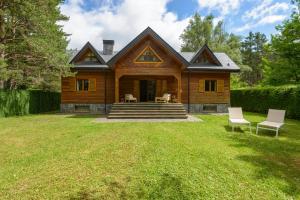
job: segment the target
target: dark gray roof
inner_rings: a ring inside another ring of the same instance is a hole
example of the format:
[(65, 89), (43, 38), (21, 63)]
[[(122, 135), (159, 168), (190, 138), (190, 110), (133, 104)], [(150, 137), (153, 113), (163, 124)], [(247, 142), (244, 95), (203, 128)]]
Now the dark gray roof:
[(97, 50), (97, 51), (105, 61), (106, 63), (113, 57), (118, 53), (118, 51), (114, 51), (113, 54), (109, 55), (103, 54), (103, 51)]
[[(149, 27), (148, 27), (120, 51), (114, 51), (112, 55), (107, 55), (103, 54), (103, 51), (97, 50), (93, 47), (93, 45), (88, 42), (80, 51), (76, 50), (70, 51), (71, 59), (70, 63), (74, 62), (74, 59), (82, 54), (86, 48), (90, 48), (102, 64), (93, 64), (87, 65), (83, 64), (74, 66), (75, 69), (108, 69), (123, 55), (132, 47), (136, 44), (143, 38), (147, 35), (151, 35), (152, 37), (156, 39), (166, 48), (172, 53), (181, 61), (183, 62), (187, 69), (194, 71), (229, 71), (236, 72), (240, 71), (240, 68), (224, 53), (213, 52), (209, 49), (207, 45), (204, 45), (199, 51), (195, 52), (178, 52), (175, 50), (156, 33)], [(217, 63), (217, 65), (211, 64), (193, 64), (192, 62), (206, 47), (213, 56)]]
[[(190, 64), (188, 67), (188, 69), (195, 70), (214, 70), (235, 71), (239, 71), (240, 69), (236, 64), (236, 63), (231, 60), (226, 53), (214, 52), (213, 53), (214, 55), (218, 60), (221, 64), (221, 66), (213, 65), (208, 65), (194, 64)], [(196, 53), (197, 52), (180, 52), (181, 55), (189, 62), (191, 62), (192, 59)]]
[(110, 69), (108, 65), (75, 65), (70, 69), (83, 70), (106, 70)]

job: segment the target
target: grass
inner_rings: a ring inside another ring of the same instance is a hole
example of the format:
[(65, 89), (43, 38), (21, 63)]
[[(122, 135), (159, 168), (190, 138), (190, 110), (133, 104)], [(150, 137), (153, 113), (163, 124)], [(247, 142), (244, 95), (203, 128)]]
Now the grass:
[[(277, 140), (274, 136), (274, 132), (262, 131), (261, 135), (250, 134), (247, 127), (240, 129), (233, 133), (227, 125), (227, 116), (200, 115), (204, 122), (198, 123), (95, 123), (94, 116), (69, 116), (51, 114), (20, 117), (0, 118), (0, 199), (296, 199), (300, 197), (300, 121), (288, 119)], [(266, 116), (247, 113), (246, 118), (255, 123), (263, 120)]]

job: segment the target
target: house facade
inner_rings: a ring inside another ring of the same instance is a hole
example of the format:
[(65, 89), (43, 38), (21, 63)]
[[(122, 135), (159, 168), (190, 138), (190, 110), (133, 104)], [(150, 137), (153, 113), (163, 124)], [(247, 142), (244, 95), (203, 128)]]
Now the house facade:
[(74, 112), (87, 111), (97, 113), (108, 113), (113, 103), (124, 102), (125, 94), (131, 94), (137, 98), (137, 102), (154, 102), (155, 97), (160, 97), (166, 93), (171, 94), (171, 102), (182, 103), (188, 112), (203, 112), (207, 111), (218, 112), (227, 112), (227, 108), (230, 103), (230, 73), (239, 71), (239, 67), (224, 53), (220, 53), (212, 52), (206, 44), (196, 52), (178, 52), (174, 49), (156, 33), (152, 29), (148, 27), (120, 51), (116, 52), (113, 50), (114, 40), (103, 40), (103, 51), (96, 50), (89, 41), (80, 51), (76, 52), (70, 62), (73, 65), (72, 70), (76, 72), (74, 77), (62, 77), (61, 86), (61, 112)]

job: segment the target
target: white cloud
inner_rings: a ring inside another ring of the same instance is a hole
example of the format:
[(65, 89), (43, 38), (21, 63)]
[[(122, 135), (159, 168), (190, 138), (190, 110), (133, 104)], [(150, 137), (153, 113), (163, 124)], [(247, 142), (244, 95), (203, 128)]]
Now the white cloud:
[(221, 16), (224, 16), (228, 14), (233, 11), (237, 10), (240, 6), (240, 3), (243, 1), (241, 0), (198, 0), (198, 2), (199, 6), (203, 8), (207, 8), (210, 10), (217, 10), (220, 12)]
[(242, 32), (250, 30), (253, 28), (264, 25), (268, 24), (272, 24), (283, 21), (287, 16), (288, 15), (280, 14), (280, 12), (284, 12), (289, 10), (290, 8), (288, 3), (283, 3), (285, 2), (278, 3), (280, 2), (273, 3), (273, 0), (259, 0), (259, 5), (255, 7), (250, 10), (246, 11), (242, 18), (244, 22), (246, 22), (243, 26), (235, 28), (234, 29), (235, 32)]
[(157, 0), (153, 1), (143, 0), (124, 0), (117, 6), (112, 4), (110, 0), (104, 1), (107, 2), (100, 7), (90, 11), (87, 11), (82, 8), (83, 0), (71, 0), (61, 6), (62, 13), (70, 17), (69, 21), (63, 23), (63, 28), (66, 33), (72, 34), (70, 38), (69, 48), (81, 48), (88, 40), (99, 49), (102, 49), (102, 39), (111, 39), (115, 40), (115, 49), (119, 50), (129, 42), (148, 26), (152, 28), (176, 49), (179, 50), (180, 46), (179, 36), (187, 25), (190, 18), (179, 20), (176, 14), (167, 11), (166, 7), (169, 0)]
[(269, 15), (271, 16), (267, 16), (258, 21), (258, 23), (259, 25), (272, 24), (276, 22), (284, 21), (283, 20), (287, 17), (284, 15)]
[(289, 5), (290, 4), (281, 2), (283, 3), (276, 2), (278, 3), (273, 4), (272, 0), (262, 0), (261, 4), (251, 10), (247, 11), (243, 17), (244, 20), (251, 19), (256, 20), (268, 15), (272, 15), (279, 12), (280, 11), (285, 11), (289, 9)]
[(234, 29), (234, 32), (241, 32), (249, 30), (252, 28), (253, 28), (254, 25), (252, 24), (248, 24), (250, 23), (246, 24), (240, 27)]

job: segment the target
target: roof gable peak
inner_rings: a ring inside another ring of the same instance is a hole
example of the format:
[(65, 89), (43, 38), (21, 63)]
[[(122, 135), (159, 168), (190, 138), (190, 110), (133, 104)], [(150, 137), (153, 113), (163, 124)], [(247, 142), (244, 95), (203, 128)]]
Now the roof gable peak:
[(90, 49), (91, 51), (95, 56), (99, 62), (101, 64), (105, 64), (105, 61), (104, 60), (98, 52), (90, 42), (88, 41), (80, 50), (71, 60), (69, 63), (71, 64), (75, 64), (73, 63), (82, 56), (86, 51), (86, 50)]
[(113, 57), (108, 61), (108, 63), (111, 67), (112, 66), (123, 56), (133, 47), (139, 43), (142, 39), (148, 36), (152, 37), (155, 40), (159, 42), (159, 44), (160, 44), (177, 58), (184, 66), (188, 66), (190, 64), (175, 50), (164, 40), (150, 27), (149, 26), (145, 29), (137, 36), (122, 49)]
[[(222, 66), (221, 62), (218, 59), (211, 50), (208, 46), (206, 42), (199, 50), (195, 53), (190, 62), (193, 64), (201, 64), (196, 62), (199, 61), (200, 56), (204, 54), (204, 52), (208, 52), (207, 53), (211, 58), (213, 62), (213, 63), (210, 64), (214, 64), (218, 66)], [(203, 59), (208, 59), (204, 57), (203, 57)]]

